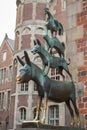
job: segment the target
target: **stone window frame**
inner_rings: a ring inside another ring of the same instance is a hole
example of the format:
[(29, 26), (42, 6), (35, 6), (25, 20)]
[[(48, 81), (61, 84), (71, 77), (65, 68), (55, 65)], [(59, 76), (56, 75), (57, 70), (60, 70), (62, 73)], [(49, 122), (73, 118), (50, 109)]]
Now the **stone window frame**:
[(19, 120), (22, 121), (26, 120), (27, 115), (27, 111), (25, 107), (21, 106), (23, 107), (20, 107), (19, 112)]
[(0, 84), (2, 84), (6, 82), (6, 74), (7, 68), (5, 67), (3, 68), (1, 68), (0, 71)]
[(66, 0), (61, 0), (61, 7), (62, 11), (65, 11), (66, 9)]
[(48, 124), (55, 125), (59, 125), (59, 105), (50, 105), (48, 108)]
[(28, 92), (29, 83), (21, 83), (20, 88), (20, 92)]
[(6, 61), (7, 56), (7, 52), (5, 50), (2, 54), (2, 60), (3, 62)]

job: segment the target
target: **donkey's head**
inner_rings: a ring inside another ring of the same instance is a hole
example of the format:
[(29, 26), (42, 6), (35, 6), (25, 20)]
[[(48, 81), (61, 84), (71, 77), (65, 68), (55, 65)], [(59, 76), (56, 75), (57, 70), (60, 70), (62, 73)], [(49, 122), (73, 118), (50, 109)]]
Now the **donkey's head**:
[(31, 64), (30, 60), (26, 51), (24, 51), (24, 55), (26, 63), (18, 56), (17, 57), (18, 60), (22, 66), (22, 68), (20, 68), (19, 73), (17, 76), (17, 83), (21, 84), (19, 83), (25, 83), (32, 79), (31, 74)]
[(41, 51), (41, 44), (39, 40), (37, 38), (36, 42), (34, 39), (34, 48), (30, 51), (34, 54), (35, 54)]

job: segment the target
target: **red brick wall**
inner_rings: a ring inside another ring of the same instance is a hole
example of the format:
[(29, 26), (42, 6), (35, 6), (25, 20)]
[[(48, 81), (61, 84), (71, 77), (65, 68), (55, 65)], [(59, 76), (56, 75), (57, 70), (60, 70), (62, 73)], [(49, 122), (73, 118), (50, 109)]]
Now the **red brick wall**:
[(18, 96), (18, 101), (19, 99), (18, 106), (18, 107), (22, 106), (26, 106), (27, 108), (28, 104), (28, 101), (27, 103), (28, 99), (28, 95), (22, 95)]
[(46, 5), (42, 3), (37, 3), (36, 12), (36, 19), (42, 20), (46, 20), (45, 19), (44, 9)]
[[(8, 79), (9, 75), (8, 77), (9, 72), (7, 71), (10, 69), (8, 69), (10, 65), (12, 65), (13, 56), (12, 53), (11, 49), (6, 40), (4, 40), (1, 46), (0, 55), (0, 69), (5, 68), (6, 68), (6, 79)], [(1, 122), (2, 126), (2, 130), (6, 130), (6, 119), (9, 118), (9, 110), (7, 110), (6, 108), (1, 111), (0, 112)], [(9, 89), (11, 90), (12, 86), (12, 82), (10, 81), (9, 83), (9, 80), (4, 81), (6, 82), (0, 83), (0, 92), (4, 91), (4, 92)], [(6, 58), (5, 62), (4, 60), (3, 62), (2, 55), (3, 57), (3, 52), (6, 52), (7, 53)], [(4, 103), (5, 108), (7, 105), (5, 100)]]
[(45, 42), (45, 40), (43, 38), (43, 36), (38, 34), (35, 34), (35, 38), (40, 40), (40, 42), (43, 46)]
[(31, 34), (27, 34), (29, 35), (22, 35), (22, 44), (21, 49), (31, 48), (30, 44), (31, 40)]
[(84, 30), (83, 34), (83, 38), (79, 38), (77, 41), (77, 52), (83, 52), (84, 56), (84, 65), (83, 66), (78, 68), (78, 82), (84, 82), (85, 86), (84, 91), (84, 97), (82, 97), (79, 101), (79, 109), (81, 114), (85, 114), (86, 128), (87, 126), (87, 1), (83, 0), (82, 2), (82, 6), (83, 10), (82, 12), (77, 14), (77, 26), (83, 25), (81, 26), (83, 26), (83, 32)]
[(33, 100), (32, 107), (38, 106), (37, 105), (38, 96), (37, 95), (33, 95), (32, 98)]
[(33, 9), (32, 6), (33, 8), (32, 3), (27, 3), (29, 4), (24, 4), (23, 15), (23, 21), (27, 20), (31, 20), (32, 18), (32, 13)]
[[(59, 1), (57, 0), (57, 2), (54, 8), (55, 11), (56, 9), (56, 12), (54, 16), (56, 20), (57, 19), (63, 26), (65, 31), (66, 27), (66, 9), (64, 10), (62, 10), (61, 0)], [(57, 6), (56, 7), (56, 5), (57, 5)]]
[[(9, 75), (7, 74), (9, 74), (8, 69), (9, 66), (12, 65), (12, 61), (13, 59), (11, 50), (9, 46), (8, 44), (7, 46), (8, 42), (6, 45), (6, 40), (5, 43), (4, 42), (0, 53), (0, 69), (5, 68), (6, 68), (6, 78), (7, 80)], [(10, 88), (11, 89), (12, 82), (10, 82), (6, 80), (6, 82), (4, 82), (4, 83), (0, 85), (0, 90), (4, 90)], [(6, 52), (7, 53), (6, 58), (6, 59), (4, 62), (2, 58), (3, 57), (3, 53)]]

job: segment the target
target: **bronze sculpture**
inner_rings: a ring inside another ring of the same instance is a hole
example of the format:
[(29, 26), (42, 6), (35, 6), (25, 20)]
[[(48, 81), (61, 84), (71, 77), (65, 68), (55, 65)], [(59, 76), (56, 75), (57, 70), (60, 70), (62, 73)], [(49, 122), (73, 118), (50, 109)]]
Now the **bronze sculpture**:
[[(39, 40), (37, 38), (37, 41), (34, 41), (35, 45), (33, 49), (30, 51), (34, 54), (38, 53), (41, 58), (41, 59), (43, 63), (43, 72), (44, 72), (46, 73), (43, 74), (46, 75), (47, 75), (49, 71), (50, 68), (59, 68), (59, 74), (61, 74), (63, 78), (64, 81), (65, 79), (65, 77), (62, 72), (64, 70), (68, 73), (72, 81), (72, 76), (70, 72), (69, 71), (68, 67), (69, 63), (66, 62), (64, 58), (57, 57), (53, 56), (44, 49), (41, 45)], [(47, 66), (47, 70), (46, 69), (46, 65)], [(45, 70), (47, 71), (46, 72), (45, 71)]]
[(52, 53), (52, 49), (54, 48), (56, 50), (60, 57), (64, 56), (62, 57), (64, 57), (65, 45), (64, 43), (59, 41), (56, 37), (49, 37), (48, 34), (45, 34), (43, 37), (45, 40), (48, 46), (48, 52), (50, 48), (50, 52)]
[[(75, 86), (72, 77), (71, 73), (69, 72), (68, 65), (69, 65), (64, 58), (65, 45), (57, 39), (56, 34), (57, 36), (57, 30), (61, 36), (63, 33), (63, 28), (62, 24), (55, 20), (49, 11), (49, 9), (48, 8), (44, 8), (45, 12), (48, 16), (46, 27), (47, 27), (47, 31), (50, 30), (51, 30), (52, 36), (52, 38), (49, 37), (47, 33), (43, 36), (43, 37), (47, 43), (48, 47), (48, 50), (44, 50), (46, 49), (41, 46), (39, 39), (34, 40), (35, 45), (33, 49), (32, 48), (32, 53), (34, 54), (38, 53), (43, 63), (43, 70), (41, 69), (35, 64), (31, 62), (27, 52), (25, 51), (24, 50), (24, 55), (26, 63), (18, 56), (17, 57), (18, 60), (22, 66), (23, 67), (19, 70), (19, 74), (17, 77), (17, 82), (20, 83), (24, 83), (29, 81), (32, 80), (37, 84), (37, 88), (38, 92), (39, 100), (37, 107), (36, 116), (34, 120), (34, 121), (38, 121), (39, 117), (40, 110), (42, 102), (43, 98), (44, 99), (43, 116), (41, 122), (44, 123), (46, 118), (46, 114), (47, 102), (49, 100), (51, 100), (58, 103), (63, 102), (65, 102), (69, 110), (71, 117), (71, 125), (74, 125), (75, 121), (75, 117), (74, 112), (75, 111), (77, 118), (77, 122), (76, 122), (79, 127), (80, 123), (80, 119), (79, 112), (76, 105)], [(48, 73), (50, 68), (59, 68), (59, 75), (60, 73), (63, 77), (63, 81), (57, 81), (53, 80), (47, 76)], [(51, 52), (53, 47), (54, 48), (55, 48), (60, 57), (56, 57), (51, 54), (47, 51), (49, 51), (49, 48)], [(65, 79), (65, 77), (62, 72), (63, 70), (63, 69), (68, 73), (71, 79), (71, 81), (64, 81)], [(73, 110), (71, 105), (70, 102), (73, 104), (74, 110)], [(48, 67), (46, 73), (45, 70), (46, 66)], [(55, 32), (55, 37), (53, 37), (53, 33)]]
[(63, 35), (63, 27), (61, 23), (54, 19), (54, 18), (47, 7), (46, 9), (45, 7), (44, 12), (45, 10), (45, 15), (48, 15), (46, 27), (47, 27), (47, 30), (51, 30), (52, 36), (53, 36), (54, 31), (55, 33), (55, 37), (57, 34), (57, 30), (59, 35)]
[(68, 108), (71, 115), (71, 125), (74, 125), (75, 121), (74, 116), (74, 112), (71, 106), (70, 101), (72, 102), (75, 112), (77, 116), (77, 123), (79, 126), (80, 122), (79, 112), (76, 105), (75, 88), (73, 81), (69, 82), (71, 81), (62, 81), (64, 82), (59, 81), (55, 81), (51, 79), (47, 76), (44, 76), (44, 74), (42, 70), (40, 68), (30, 61), (29, 57), (26, 51), (24, 51), (24, 55), (26, 63), (24, 63), (24, 62), (18, 55), (17, 57), (20, 63), (23, 67), (19, 70), (19, 75), (17, 77), (17, 82), (20, 83), (28, 82), (28, 81), (32, 80), (36, 82), (38, 86), (37, 89), (38, 89), (38, 93), (40, 98), (39, 103), (37, 107), (36, 117), (35, 120), (37, 120), (39, 115), (41, 105), (43, 97), (44, 99), (44, 106), (43, 111), (44, 109), (43, 117), (41, 121), (43, 123), (45, 122), (46, 116), (46, 111), (47, 103), (48, 99), (59, 103), (61, 102), (65, 102)]

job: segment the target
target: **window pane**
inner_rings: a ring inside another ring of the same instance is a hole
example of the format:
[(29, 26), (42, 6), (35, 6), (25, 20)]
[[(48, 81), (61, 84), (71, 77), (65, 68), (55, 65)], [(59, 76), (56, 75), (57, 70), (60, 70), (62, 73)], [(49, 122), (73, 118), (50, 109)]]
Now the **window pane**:
[(21, 87), (21, 91), (24, 91), (24, 84), (22, 82)]
[(3, 54), (2, 60), (3, 59), (4, 62), (6, 59), (6, 57), (7, 53), (5, 51)]
[(2, 92), (2, 102), (1, 107), (3, 110), (4, 98), (4, 92)]
[(22, 83), (21, 86), (21, 91), (28, 91), (28, 83)]
[(25, 83), (25, 91), (28, 91), (28, 83)]
[(34, 91), (37, 91), (37, 85), (38, 84), (34, 83)]
[(60, 80), (59, 69), (51, 69), (51, 79), (56, 80)]
[(11, 97), (11, 93), (12, 92), (8, 91), (8, 95), (7, 102), (7, 109), (11, 108), (10, 107), (10, 103)]
[(58, 125), (59, 123), (59, 109), (58, 105), (53, 105), (55, 106), (51, 106), (49, 107), (48, 118), (48, 123), (52, 125)]
[(22, 120), (26, 120), (26, 109), (25, 108), (21, 108), (20, 111), (20, 119)]
[(11, 82), (12, 78), (12, 66), (9, 66), (9, 79)]

